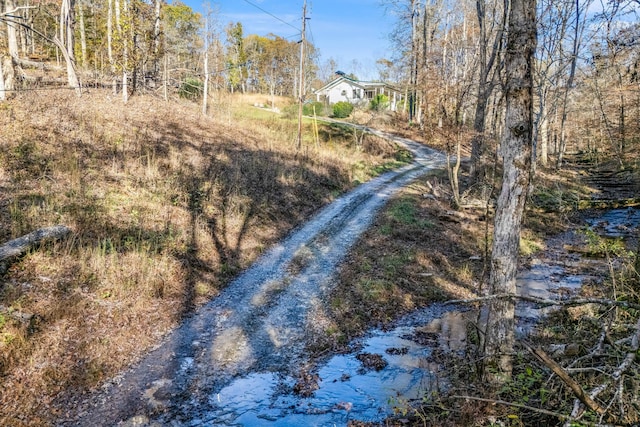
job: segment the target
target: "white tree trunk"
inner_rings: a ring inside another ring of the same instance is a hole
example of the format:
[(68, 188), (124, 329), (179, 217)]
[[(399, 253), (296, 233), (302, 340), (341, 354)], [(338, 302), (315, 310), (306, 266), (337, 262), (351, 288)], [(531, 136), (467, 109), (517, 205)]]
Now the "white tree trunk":
[(168, 57), (165, 53), (164, 58), (164, 62), (163, 83), (163, 90), (164, 100), (168, 102), (168, 83), (169, 79), (168, 62)]
[(79, 24), (81, 47), (81, 65), (83, 69), (87, 67), (87, 50), (86, 35), (84, 15), (84, 10), (82, 5), (82, 1), (79, 1), (78, 4), (79, 19)]
[(75, 88), (77, 96), (81, 95), (80, 83), (75, 68), (74, 45), (74, 4), (73, 0), (63, 0), (61, 4), (59, 26), (59, 39), (54, 39), (62, 54), (66, 62), (68, 82), (69, 86)]
[[(510, 294), (515, 296), (518, 254), (521, 225), (530, 178), (533, 125), (533, 82), (532, 73), (533, 57), (536, 46), (536, 0), (512, 0), (509, 16), (509, 26), (506, 50), (506, 106), (504, 134), (500, 149), (504, 164), (502, 189), (497, 202), (491, 260), (491, 267), (489, 283), (490, 292), (494, 295)], [(506, 298), (491, 299), (484, 309), (483, 321), (480, 326), (482, 333), (481, 347), (484, 352), (484, 376), (490, 383), (500, 385), (511, 378), (515, 320), (515, 300)]]
[(161, 44), (161, 0), (155, 0), (154, 35), (154, 79), (157, 79), (160, 69), (159, 60), (160, 62)]
[(540, 147), (540, 152), (539, 161), (545, 168), (548, 164), (549, 146), (549, 142), (548, 121), (546, 107), (546, 102), (543, 105), (543, 111), (541, 115), (542, 116), (540, 125), (539, 126), (538, 138)]
[(66, 64), (68, 83), (70, 87), (74, 88), (77, 96), (81, 96), (81, 88), (79, 79), (76, 72), (75, 65), (73, 59), (69, 55), (66, 48), (62, 42), (56, 37), (54, 37), (53, 41), (59, 49), (62, 54)]
[(6, 92), (3, 67), (3, 62), (4, 58), (0, 55), (0, 102), (6, 100)]
[(108, 0), (107, 4), (108, 8), (107, 15), (107, 45), (108, 59), (112, 69), (114, 65), (113, 56), (112, 40), (113, 34), (113, 0)]
[[(19, 49), (18, 44), (17, 29), (15, 24), (7, 22), (6, 24), (7, 32), (7, 40), (9, 55), (14, 58), (19, 58)], [(16, 7), (14, 0), (5, 0), (5, 12), (15, 11)]]
[(209, 72), (208, 67), (209, 57), (208, 52), (205, 52), (204, 59), (204, 73), (205, 77), (203, 91), (203, 95), (202, 114), (205, 115), (207, 114), (208, 90), (209, 82)]

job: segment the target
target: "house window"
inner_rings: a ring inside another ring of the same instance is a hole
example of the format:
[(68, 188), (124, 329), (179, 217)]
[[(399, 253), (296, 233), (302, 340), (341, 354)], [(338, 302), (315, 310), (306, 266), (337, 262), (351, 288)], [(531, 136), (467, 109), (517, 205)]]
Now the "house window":
[(375, 90), (367, 90), (365, 93), (366, 98), (370, 100), (372, 100), (375, 96)]
[(361, 89), (353, 89), (353, 98), (361, 98)]

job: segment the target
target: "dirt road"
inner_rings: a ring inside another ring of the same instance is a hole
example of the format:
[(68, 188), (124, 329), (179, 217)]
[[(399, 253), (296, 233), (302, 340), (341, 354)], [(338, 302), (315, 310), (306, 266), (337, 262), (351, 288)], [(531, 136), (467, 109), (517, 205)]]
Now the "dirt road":
[(291, 374), (305, 362), (305, 347), (310, 330), (317, 328), (318, 318), (313, 314), (322, 308), (324, 295), (331, 289), (336, 268), (363, 231), (367, 229), (376, 213), (395, 192), (429, 170), (445, 166), (445, 156), (412, 141), (369, 130), (406, 147), (414, 153), (415, 160), (412, 164), (381, 176), (360, 186), (324, 208), (310, 221), (294, 231), (283, 241), (272, 248), (228, 286), (221, 295), (196, 312), (139, 363), (105, 385), (100, 392), (77, 404), (76, 409), (63, 408), (59, 425), (107, 426), (124, 425), (198, 425), (199, 414), (205, 414), (216, 393), (236, 377), (257, 372), (279, 372)]

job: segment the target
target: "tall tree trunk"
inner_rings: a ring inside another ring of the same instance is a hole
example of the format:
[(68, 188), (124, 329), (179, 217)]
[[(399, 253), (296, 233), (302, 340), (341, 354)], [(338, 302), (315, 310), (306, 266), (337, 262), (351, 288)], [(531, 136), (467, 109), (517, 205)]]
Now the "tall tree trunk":
[(163, 82), (163, 96), (165, 101), (168, 101), (168, 83), (169, 79), (168, 60), (168, 56), (165, 52), (164, 57), (164, 61)]
[(4, 75), (3, 68), (3, 64), (4, 58), (1, 54), (0, 57), (0, 102), (6, 100), (6, 91)]
[(107, 13), (107, 50), (111, 76), (112, 76), (112, 89), (114, 96), (117, 92), (117, 85), (116, 70), (114, 58), (113, 53), (113, 0), (108, 0), (107, 3), (108, 10)]
[[(19, 36), (20, 42), (21, 56), (25, 57), (28, 55), (27, 42), (27, 31), (22, 25), (19, 29)], [(24, 23), (28, 22), (28, 9), (21, 11), (21, 19)], [(26, 7), (29, 8), (28, 0)]]
[(419, 5), (418, 0), (412, 0), (411, 8), (412, 14), (411, 16), (412, 20), (411, 58), (410, 59), (411, 65), (408, 95), (409, 122), (413, 122), (416, 118), (417, 108), (417, 95), (418, 73), (418, 48), (417, 37), (418, 29), (417, 20), (419, 12)]
[(547, 108), (546, 101), (542, 100), (540, 104), (541, 108), (540, 116), (540, 120), (536, 137), (535, 139), (539, 142), (540, 150), (539, 161), (543, 167), (547, 167), (548, 165), (549, 132), (548, 127)]
[(59, 39), (57, 44), (66, 62), (68, 82), (69, 86), (75, 88), (77, 96), (81, 95), (80, 83), (76, 72), (74, 50), (75, 40), (74, 31), (75, 17), (74, 8), (75, 4), (74, 0), (63, 0), (61, 4), (59, 26)]
[[(509, 15), (509, 27), (505, 61), (506, 73), (506, 108), (504, 134), (500, 149), (504, 164), (502, 189), (497, 202), (491, 260), (491, 269), (489, 283), (492, 295), (516, 295), (516, 278), (520, 231), (530, 177), (530, 173), (533, 127), (533, 57), (536, 46), (536, 0), (512, 0)], [(496, 385), (502, 384), (511, 378), (515, 320), (515, 301), (511, 298), (496, 298), (489, 301), (484, 309), (481, 348), (484, 352), (484, 375), (489, 382)]]
[[(19, 51), (17, 33), (17, 27), (14, 23), (6, 22), (7, 36), (7, 42), (8, 46), (9, 54), (12, 58), (19, 58)], [(16, 6), (14, 0), (5, 0), (5, 12), (10, 12), (15, 13)]]
[(107, 20), (106, 24), (107, 30), (107, 52), (109, 63), (113, 68), (113, 49), (112, 45), (113, 29), (113, 0), (108, 0), (107, 5), (108, 8), (107, 13)]
[(83, 2), (80, 0), (78, 3), (78, 16), (79, 26), (81, 46), (81, 65), (84, 70), (87, 66), (87, 51), (86, 34), (84, 13)]
[(75, 14), (74, 10), (75, 4), (75, 0), (63, 0), (61, 4), (59, 27), (59, 39), (66, 48), (66, 50), (70, 58), (74, 58), (74, 53), (75, 35), (74, 31), (75, 23)]
[[(120, 36), (123, 43), (122, 77), (122, 98), (125, 105), (128, 101), (129, 90), (128, 87), (128, 58), (129, 54), (128, 47), (128, 40), (127, 35), (123, 30), (119, 8), (119, 4), (118, 0), (116, 0), (116, 19), (118, 31)], [(128, 0), (123, 0), (123, 8), (124, 18), (127, 19), (129, 18), (128, 7)]]
[(207, 115), (208, 92), (209, 80), (209, 56), (208, 51), (205, 51), (204, 60), (204, 76), (205, 76), (203, 88), (203, 95), (202, 114)]
[(160, 64), (161, 40), (161, 0), (155, 0), (154, 23), (154, 62), (153, 69), (154, 79), (157, 79), (160, 71)]
[(575, 0), (575, 25), (569, 76), (567, 80), (563, 96), (562, 111), (560, 126), (560, 145), (556, 165), (557, 169), (561, 169), (567, 147), (566, 128), (566, 123), (568, 108), (568, 94), (572, 87), (575, 76), (577, 62), (577, 58), (580, 45), (580, 10), (579, 0)]
[(485, 130), (487, 110), (490, 97), (493, 91), (494, 85), (494, 77), (499, 67), (496, 63), (501, 50), (505, 21), (508, 5), (508, 0), (504, 0), (504, 8), (502, 18), (502, 22), (497, 23), (498, 27), (493, 36), (493, 40), (490, 53), (488, 52), (489, 36), (487, 29), (486, 4), (486, 0), (476, 0), (476, 9), (480, 33), (479, 48), (479, 69), (477, 98), (474, 125), (474, 136), (472, 140), (471, 165), (470, 176), (473, 182), (478, 182), (482, 155), (485, 149)]

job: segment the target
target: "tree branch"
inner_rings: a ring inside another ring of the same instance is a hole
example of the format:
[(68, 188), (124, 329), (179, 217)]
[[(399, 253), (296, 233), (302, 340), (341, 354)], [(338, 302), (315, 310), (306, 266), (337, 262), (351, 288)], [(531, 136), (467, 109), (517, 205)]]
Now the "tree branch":
[(523, 343), (526, 348), (533, 354), (544, 364), (549, 368), (566, 384), (570, 387), (575, 395), (583, 404), (593, 411), (601, 415), (606, 413), (606, 409), (593, 400), (589, 395), (587, 395), (580, 385), (574, 380), (568, 374), (561, 366), (552, 359), (540, 348), (533, 348), (528, 345)]
[(631, 343), (630, 348), (625, 358), (612, 375), (614, 379), (619, 380), (621, 376), (631, 365), (634, 361), (636, 357), (638, 350), (640, 347), (640, 317), (636, 324), (635, 328), (635, 332), (631, 338)]
[(543, 306), (561, 306), (566, 307), (589, 304), (597, 304), (607, 306), (612, 306), (626, 308), (631, 308), (640, 310), (640, 304), (638, 304), (626, 301), (618, 301), (606, 299), (588, 298), (580, 298), (564, 300), (556, 300), (544, 299), (535, 297), (512, 294), (496, 294), (486, 296), (468, 299), (449, 300), (444, 303), (445, 305), (458, 304), (470, 304), (478, 302), (483, 302), (495, 299), (514, 299), (529, 302)]
[[(570, 421), (571, 417), (557, 412), (551, 411), (545, 409), (533, 407), (526, 405), (505, 401), (501, 400), (497, 400), (472, 396), (456, 395), (450, 397), (460, 399), (466, 399), (479, 401), (488, 403), (497, 404), (508, 406), (516, 408), (523, 409), (547, 415), (552, 416), (564, 421)], [(598, 424), (585, 422), (581, 422), (582, 424), (587, 425), (600, 426), (605, 427), (601, 424)]]
[(23, 254), (32, 247), (46, 240), (61, 239), (71, 232), (69, 228), (63, 225), (42, 228), (19, 238), (10, 241), (0, 246), (0, 261), (3, 261), (9, 258)]
[(2, 17), (7, 16), (11, 18), (15, 18), (15, 16), (12, 16), (12, 14), (21, 10), (35, 9), (38, 6), (18, 6), (20, 7), (15, 7), (14, 9), (0, 13), (0, 17)]

